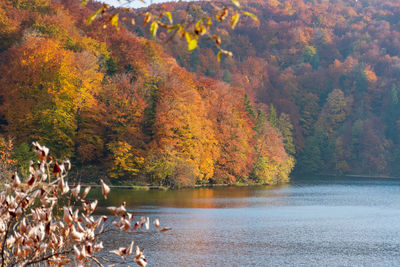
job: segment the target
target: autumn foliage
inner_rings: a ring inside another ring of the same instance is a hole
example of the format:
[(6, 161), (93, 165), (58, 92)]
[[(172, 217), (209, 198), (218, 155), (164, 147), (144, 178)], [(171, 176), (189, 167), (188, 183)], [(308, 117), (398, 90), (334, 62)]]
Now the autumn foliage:
[[(399, 161), (400, 157), (399, 71), (400, 61), (399, 0), (380, 1), (370, 0), (347, 1), (341, 0), (314, 1), (302, 0), (279, 0), (267, 1), (249, 0), (240, 2), (259, 18), (259, 22), (243, 19), (237, 25), (235, 31), (231, 31), (229, 23), (224, 26), (219, 25), (216, 30), (224, 41), (221, 47), (233, 52), (233, 58), (224, 58), (219, 66), (211, 60), (215, 55), (212, 42), (206, 39), (201, 40), (198, 51), (191, 52), (184, 49), (187, 43), (175, 40), (166, 44), (166, 51), (175, 57), (180, 65), (197, 74), (224, 81), (235, 87), (243, 87), (251, 99), (257, 103), (275, 107), (279, 118), (282, 113), (288, 114), (294, 131), (293, 137), (297, 160), (296, 171), (307, 173), (381, 175), (400, 175)], [(182, 14), (185, 5), (177, 3), (167, 4), (173, 14)], [(289, 133), (285, 127), (279, 127), (282, 133)], [(131, 31), (136, 31), (135, 27), (130, 26)]]
[[(84, 7), (73, 1), (38, 1), (39, 9), (30, 4), (19, 5), (6, 1), (0, 1), (0, 14), (5, 14), (4, 23), (0, 25), (0, 33), (7, 41), (0, 50), (0, 89), (1, 101), (0, 110), (3, 134), (14, 137), (17, 152), (36, 139), (51, 148), (56, 158), (70, 157), (81, 169), (88, 165), (90, 170), (101, 170), (116, 181), (124, 181), (171, 186), (193, 185), (197, 183), (224, 183), (247, 182), (271, 184), (286, 182), (294, 164), (293, 154), (288, 154), (284, 149), (292, 143), (290, 119), (281, 120), (287, 124), (280, 124), (268, 118), (269, 106), (254, 103), (254, 93), (246, 94), (246, 86), (228, 84), (235, 76), (227, 72), (224, 77), (227, 83), (200, 76), (189, 72), (179, 65), (176, 60), (165, 53), (160, 45), (121, 28), (118, 33), (114, 27), (103, 28), (98, 20), (87, 26), (84, 18), (96, 8), (96, 3)], [(211, 73), (217, 73), (220, 67), (216, 59), (209, 59)], [(279, 129), (279, 125), (287, 125), (286, 129)]]

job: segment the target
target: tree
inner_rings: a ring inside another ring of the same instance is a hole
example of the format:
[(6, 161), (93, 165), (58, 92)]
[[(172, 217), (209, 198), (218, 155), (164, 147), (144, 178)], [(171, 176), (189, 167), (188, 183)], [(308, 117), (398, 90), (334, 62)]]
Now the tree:
[(13, 143), (11, 139), (5, 139), (4, 137), (0, 137), (0, 182), (3, 184), (8, 180), (12, 173), (13, 167), (16, 163), (14, 158), (12, 157), (13, 147)]
[(102, 95), (99, 100), (102, 105), (102, 112), (97, 119), (97, 124), (103, 124), (105, 144), (109, 153), (109, 160), (105, 164), (108, 168), (108, 174), (114, 178), (136, 176), (144, 167), (144, 161), (146, 146), (145, 142), (146, 138), (143, 129), (147, 106), (146, 101), (145, 88), (147, 86), (140, 81), (132, 84), (130, 75), (126, 74), (118, 74), (106, 80), (103, 87)]
[(306, 93), (308, 94), (303, 94), (301, 98), (297, 99), (300, 110), (301, 115), (300, 120), (300, 124), (306, 137), (312, 134), (315, 126), (315, 122), (318, 120), (320, 109), (321, 109), (318, 103), (318, 99), (319, 100), (317, 96), (311, 93)]
[(78, 113), (82, 110), (90, 109), (93, 104), (93, 94), (100, 86), (102, 74), (97, 71), (97, 65), (93, 63), (82, 63), (83, 60), (96, 61), (92, 55), (83, 53), (75, 54), (71, 51), (62, 48), (58, 41), (34, 37), (28, 37), (27, 41), (18, 47), (11, 48), (3, 57), (5, 64), (0, 65), (1, 70), (3, 74), (0, 80), (1, 88), (0, 94), (3, 100), (1, 110), (8, 123), (7, 130), (10, 135), (15, 136), (18, 143), (29, 142), (33, 139), (42, 140), (51, 143), (58, 157), (72, 156), (74, 150)]
[(190, 76), (178, 67), (174, 67), (172, 71), (174, 75), (168, 77), (168, 83), (165, 88), (160, 88), (156, 112), (155, 121), (153, 127), (154, 134), (153, 139), (150, 144), (150, 158), (148, 170), (152, 176), (158, 180), (172, 179), (176, 176), (182, 176), (181, 171), (188, 173), (189, 169), (183, 166), (191, 166), (188, 184), (194, 184), (198, 180), (207, 180), (214, 176), (214, 165), (217, 154), (217, 143), (213, 129), (209, 120), (201, 97), (197, 91), (194, 83)]
[(398, 93), (399, 95), (399, 90), (395, 84), (392, 84), (390, 92), (388, 102), (386, 108), (385, 116), (386, 126), (385, 132), (387, 137), (391, 139), (395, 144), (399, 143), (399, 129), (397, 123), (398, 120), (400, 115), (399, 106), (399, 98)]
[(232, 79), (231, 81), (231, 72), (230, 74), (229, 70), (225, 70), (223, 73), (222, 80), (227, 83), (231, 83)]
[(340, 125), (346, 118), (346, 103), (345, 98), (343, 92), (339, 89), (335, 89), (329, 94), (326, 102), (322, 110), (321, 114), (317, 123), (317, 127), (321, 127), (327, 136), (331, 137), (335, 132)]
[(285, 151), (283, 142), (285, 142), (281, 135), (281, 132), (276, 128), (272, 126), (271, 122), (266, 120), (263, 112), (259, 110), (257, 118), (255, 122), (255, 153), (257, 158), (252, 170), (251, 177), (258, 182), (265, 184), (277, 184), (289, 181), (289, 175), (294, 166), (294, 159)]
[(274, 106), (274, 105), (271, 104), (270, 107), (268, 114), (268, 121), (270, 122), (271, 126), (276, 128), (278, 123), (278, 118), (276, 110)]
[(141, 26), (140, 28), (138, 25), (135, 31), (139, 37), (144, 37), (144, 34), (142, 28), (141, 30)]
[(314, 135), (310, 136), (306, 139), (305, 149), (301, 154), (298, 160), (298, 168), (300, 172), (307, 173), (319, 173), (323, 168), (322, 151), (321, 151), (325, 142), (324, 140), (324, 136), (321, 130), (317, 130)]
[(245, 108), (247, 112), (251, 117), (255, 118), (256, 116), (253, 105), (252, 105), (249, 97), (248, 94), (245, 94), (244, 97), (244, 102)]
[(313, 46), (306, 46), (306, 47), (303, 52), (304, 63), (305, 62), (310, 63), (310, 64), (313, 68), (314, 69), (318, 69), (320, 62), (320, 60), (316, 50)]
[(290, 119), (289, 115), (285, 114), (286, 113), (281, 113), (278, 120), (277, 126), (280, 131), (281, 131), (283, 138), (284, 146), (286, 151), (289, 155), (294, 156), (296, 152), (293, 137), (293, 126)]
[(219, 152), (215, 165), (214, 177), (211, 178), (215, 182), (232, 184), (239, 180), (247, 181), (254, 162), (254, 150), (253, 146), (254, 138), (253, 124), (250, 116), (246, 110), (243, 99), (244, 92), (243, 89), (229, 86), (223, 82), (218, 83), (210, 79), (205, 79), (200, 82), (198, 89), (204, 101), (206, 109), (208, 112), (208, 118), (212, 123)]
[(12, 45), (18, 38), (18, 23), (7, 16), (7, 12), (0, 5), (0, 38), (2, 41), (0, 44), (0, 53), (5, 50), (12, 46)]
[(336, 174), (342, 175), (344, 173), (349, 170), (349, 166), (347, 162), (347, 155), (348, 153), (345, 148), (343, 142), (341, 138), (337, 138), (335, 145), (335, 153), (334, 158), (335, 156), (335, 166)]
[[(23, 175), (24, 176), (28, 176), (29, 174), (29, 161), (33, 158), (35, 158), (35, 154), (27, 143), (23, 143), (19, 145), (10, 150), (10, 156), (14, 161), (14, 169), (19, 173)], [(11, 177), (11, 173), (7, 176), (7, 180)]]

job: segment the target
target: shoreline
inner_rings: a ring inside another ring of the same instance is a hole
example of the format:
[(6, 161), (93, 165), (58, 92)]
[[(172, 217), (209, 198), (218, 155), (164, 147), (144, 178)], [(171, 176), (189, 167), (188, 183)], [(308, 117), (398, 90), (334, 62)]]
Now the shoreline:
[[(254, 184), (250, 183), (252, 184), (205, 184), (190, 186), (181, 187), (177, 188), (163, 186), (143, 185), (113, 185), (111, 184), (107, 185), (111, 188), (120, 189), (146, 190), (173, 190), (188, 189), (203, 188), (224, 187), (240, 187), (261, 186), (269, 186), (271, 187), (285, 185), (285, 184), (272, 185), (262, 184)], [(85, 186), (85, 187), (89, 186), (93, 188), (101, 188), (101, 185), (97, 184), (92, 184), (88, 183), (86, 184), (81, 184), (81, 186)]]
[[(177, 188), (164, 186), (150, 185), (115, 185), (109, 184), (109, 188), (121, 189), (144, 190), (171, 190), (188, 189), (203, 188), (226, 187), (240, 187), (263, 186), (267, 186), (272, 187), (285, 185), (290, 184), (290, 180), (288, 183), (277, 184), (273, 185), (252, 183), (226, 184), (198, 184), (191, 186), (185, 186)], [(327, 174), (311, 174), (308, 176), (319, 177), (327, 176), (332, 177), (363, 178), (388, 179), (400, 179), (400, 177), (391, 176), (383, 175), (374, 175), (352, 174), (343, 175)], [(94, 188), (101, 188), (100, 184), (85, 183), (80, 185), (85, 187), (90, 186)], [(295, 175), (291, 180), (296, 177), (304, 177), (304, 175)]]
[(371, 178), (388, 179), (400, 179), (400, 177), (384, 175), (377, 175), (359, 174), (345, 174), (341, 175), (331, 174), (310, 174), (313, 176), (322, 176), (339, 177), (343, 177), (360, 178)]

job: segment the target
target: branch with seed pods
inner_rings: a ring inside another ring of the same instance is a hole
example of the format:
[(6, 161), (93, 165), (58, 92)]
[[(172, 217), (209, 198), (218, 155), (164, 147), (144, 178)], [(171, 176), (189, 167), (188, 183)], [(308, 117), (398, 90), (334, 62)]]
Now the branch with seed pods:
[[(188, 50), (193, 50), (198, 47), (198, 43), (201, 37), (207, 37), (213, 40), (218, 50), (217, 57), (218, 62), (221, 61), (221, 56), (224, 55), (232, 56), (232, 52), (226, 50), (221, 48), (222, 41), (220, 36), (213, 33), (220, 23), (228, 22), (232, 29), (235, 29), (239, 22), (241, 17), (248, 17), (258, 23), (258, 19), (256, 15), (244, 9), (239, 0), (223, 1), (213, 1), (196, 3), (190, 2), (186, 3), (186, 10), (184, 18), (178, 23), (174, 23), (174, 15), (165, 4), (151, 6), (144, 10), (143, 9), (135, 10), (131, 8), (126, 8), (135, 0), (120, 1), (120, 5), (115, 9), (105, 3), (99, 8), (87, 19), (87, 23), (89, 24), (96, 19), (102, 20), (104, 29), (110, 24), (119, 31), (120, 21), (130, 21), (130, 24), (135, 25), (138, 20), (143, 21), (143, 26), (150, 25), (149, 30), (152, 36), (156, 37), (160, 29), (164, 29), (169, 36), (168, 41), (178, 37), (186, 40), (188, 46)], [(82, 0), (83, 5), (87, 5), (87, 0)], [(146, 4), (145, 0), (140, 1)]]
[[(121, 206), (107, 208), (116, 219), (110, 224), (106, 224), (108, 217), (103, 215), (95, 217), (91, 215), (97, 210), (98, 200), (88, 200), (87, 196), (92, 188), (86, 187), (82, 191), (80, 183), (70, 188), (67, 178), (68, 172), (71, 168), (70, 160), (58, 161), (49, 156), (49, 149), (33, 141), (33, 146), (38, 158), (37, 162), (31, 161), (29, 165), (29, 176), (22, 180), (17, 173), (13, 174), (6, 185), (6, 189), (0, 192), (0, 226), (1, 266), (27, 266), (42, 263), (52, 265), (63, 266), (72, 264), (76, 266), (85, 266), (89, 264), (103, 266), (103, 263), (122, 264), (126, 265), (132, 262), (144, 267), (148, 264), (143, 250), (138, 246), (134, 247), (134, 240), (127, 246), (110, 251), (110, 253), (119, 257), (121, 261), (116, 261), (111, 257), (99, 257), (99, 252), (103, 250), (102, 236), (112, 231), (120, 231), (128, 233), (139, 230), (148, 231), (150, 226), (149, 218), (142, 217), (140, 221), (134, 222), (133, 214), (127, 211), (125, 201)], [(110, 187), (101, 179), (102, 193), (105, 199), (110, 192)], [(159, 230), (160, 224), (157, 218), (154, 222), (155, 227)], [(166, 227), (158, 231), (163, 232), (171, 229)]]

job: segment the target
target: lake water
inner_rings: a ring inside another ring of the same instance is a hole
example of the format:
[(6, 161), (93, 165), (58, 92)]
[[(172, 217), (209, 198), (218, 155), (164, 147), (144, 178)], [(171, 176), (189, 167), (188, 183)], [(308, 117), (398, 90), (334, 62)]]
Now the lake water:
[(172, 231), (160, 233), (153, 230), (147, 233), (119, 234), (107, 237), (106, 246), (110, 247), (128, 243), (132, 240), (144, 249), (150, 266), (400, 266), (400, 180), (394, 179), (328, 178), (322, 176), (318, 179), (295, 178), (290, 185), (279, 187), (229, 187), (188, 189), (177, 191), (153, 191), (113, 190), (109, 201), (101, 205), (118, 205), (125, 200), (137, 219), (144, 215), (149, 216), (152, 220), (159, 218), (162, 226), (172, 226)]

